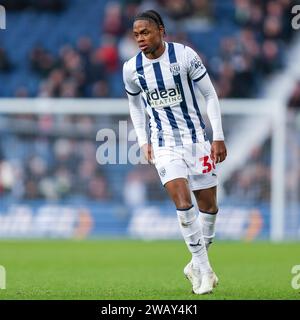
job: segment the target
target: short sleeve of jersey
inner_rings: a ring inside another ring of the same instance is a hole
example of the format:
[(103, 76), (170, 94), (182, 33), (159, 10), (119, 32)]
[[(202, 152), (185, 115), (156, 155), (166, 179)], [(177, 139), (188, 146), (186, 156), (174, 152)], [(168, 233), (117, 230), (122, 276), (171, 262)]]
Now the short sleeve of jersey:
[(136, 84), (133, 80), (134, 73), (133, 70), (130, 70), (128, 61), (127, 63), (126, 61), (123, 66), (123, 80), (126, 92), (131, 95), (138, 95), (141, 91), (140, 87)]
[(196, 82), (200, 80), (204, 77), (207, 72), (205, 67), (202, 62), (201, 58), (199, 56), (194, 50), (187, 46), (185, 47), (186, 57), (187, 70), (191, 80), (196, 81)]

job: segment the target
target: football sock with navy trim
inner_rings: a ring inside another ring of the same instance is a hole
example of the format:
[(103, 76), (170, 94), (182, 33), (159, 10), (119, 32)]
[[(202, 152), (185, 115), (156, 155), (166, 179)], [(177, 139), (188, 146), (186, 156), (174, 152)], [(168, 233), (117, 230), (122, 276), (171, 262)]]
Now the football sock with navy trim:
[(215, 225), (218, 211), (215, 213), (211, 213), (200, 211), (200, 220), (201, 222), (203, 235), (207, 251), (213, 240), (215, 236)]
[(186, 209), (177, 209), (177, 214), (179, 222), (181, 232), (188, 248), (192, 255), (192, 260), (193, 268), (201, 270), (201, 274), (213, 272), (209, 262), (206, 248), (201, 226), (199, 214), (197, 216), (194, 206), (190, 208)]

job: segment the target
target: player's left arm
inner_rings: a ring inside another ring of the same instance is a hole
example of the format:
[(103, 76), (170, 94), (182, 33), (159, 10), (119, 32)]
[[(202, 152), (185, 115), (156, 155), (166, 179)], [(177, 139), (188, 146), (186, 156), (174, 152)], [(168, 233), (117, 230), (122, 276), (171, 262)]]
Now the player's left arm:
[(207, 113), (212, 128), (213, 134), (213, 140), (211, 148), (211, 157), (214, 162), (217, 163), (224, 161), (227, 155), (227, 152), (224, 140), (224, 135), (222, 127), (221, 114), (219, 100), (213, 85), (207, 72), (204, 77), (199, 81), (195, 83), (195, 87), (199, 89), (205, 100), (206, 101)]
[(185, 46), (185, 61), (188, 75), (194, 83), (196, 90), (200, 90), (201, 94), (203, 95), (206, 102), (207, 111), (208, 117), (212, 127), (213, 133), (213, 140), (211, 148), (211, 157), (214, 162), (217, 163), (224, 161), (227, 155), (222, 126), (220, 107), (218, 97), (206, 69), (197, 53), (194, 50), (187, 46)]

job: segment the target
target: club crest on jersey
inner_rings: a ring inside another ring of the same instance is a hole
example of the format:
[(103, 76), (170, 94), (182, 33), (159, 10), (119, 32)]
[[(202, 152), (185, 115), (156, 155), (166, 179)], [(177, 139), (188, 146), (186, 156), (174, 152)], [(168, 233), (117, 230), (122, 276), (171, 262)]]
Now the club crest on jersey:
[(170, 65), (170, 72), (171, 72), (173, 76), (179, 75), (180, 73), (180, 67), (179, 63), (173, 63), (171, 64)]
[(156, 87), (153, 91), (145, 90), (145, 92), (147, 96), (147, 100), (148, 102), (152, 108), (162, 108), (177, 105), (181, 103), (183, 101), (182, 96), (179, 85), (177, 84), (176, 83), (176, 88), (174, 88), (159, 90)]
[(162, 178), (163, 177), (166, 175), (166, 169), (165, 168), (161, 168), (159, 172), (159, 174)]

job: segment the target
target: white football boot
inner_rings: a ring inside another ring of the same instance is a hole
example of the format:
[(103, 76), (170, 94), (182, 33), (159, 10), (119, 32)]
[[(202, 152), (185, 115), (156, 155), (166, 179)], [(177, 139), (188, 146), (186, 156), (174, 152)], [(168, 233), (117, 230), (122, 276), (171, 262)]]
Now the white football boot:
[(199, 269), (193, 269), (192, 265), (192, 261), (185, 266), (184, 270), (184, 274), (187, 279), (191, 282), (192, 286), (192, 292), (195, 293), (200, 287), (202, 278), (201, 273)]
[(214, 272), (210, 273), (202, 274), (202, 279), (200, 287), (194, 291), (195, 294), (199, 294), (200, 295), (212, 293), (213, 289), (217, 286), (219, 281), (218, 278)]

